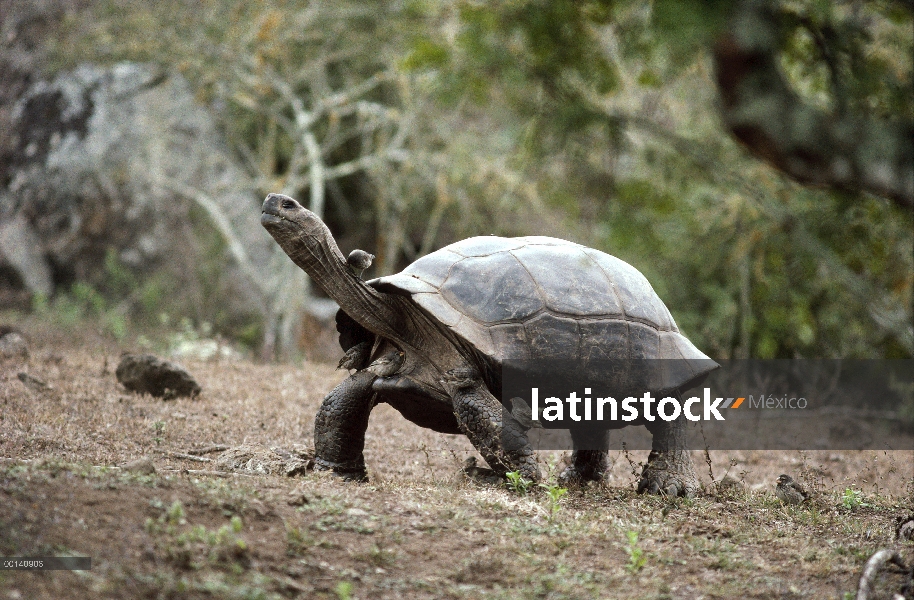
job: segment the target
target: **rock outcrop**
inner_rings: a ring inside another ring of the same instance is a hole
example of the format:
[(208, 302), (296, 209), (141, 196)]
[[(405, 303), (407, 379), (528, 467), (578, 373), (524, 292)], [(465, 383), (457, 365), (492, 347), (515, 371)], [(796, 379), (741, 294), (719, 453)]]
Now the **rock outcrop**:
[(259, 297), (262, 286), (251, 273), (266, 269), (271, 254), (270, 239), (258, 225), (259, 201), (242, 169), (231, 158), (208, 109), (196, 102), (185, 78), (147, 64), (121, 63), (109, 68), (85, 65), (47, 81), (33, 82), (13, 106), (0, 175), (0, 270), (16, 272), (20, 284), (30, 292), (50, 295), (57, 286), (74, 281), (92, 282), (100, 277), (98, 267), (112, 250), (123, 265), (141, 271), (179, 262), (174, 272), (195, 261), (217, 258), (202, 256), (188, 217), (194, 206), (197, 222), (205, 221), (221, 232), (227, 227), (244, 241), (233, 248), (243, 253), (245, 261), (227, 261), (234, 266), (223, 276), (234, 277), (245, 301)]

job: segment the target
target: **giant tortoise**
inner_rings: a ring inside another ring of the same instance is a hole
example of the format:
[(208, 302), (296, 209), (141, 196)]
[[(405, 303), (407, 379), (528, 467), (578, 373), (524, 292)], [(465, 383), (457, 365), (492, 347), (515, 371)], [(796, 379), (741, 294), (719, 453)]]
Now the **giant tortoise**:
[[(498, 474), (519, 470), (527, 479), (538, 480), (540, 473), (524, 427), (501, 408), (501, 366), (506, 359), (567, 359), (582, 362), (605, 355), (653, 358), (701, 359), (713, 369), (716, 365), (681, 334), (668, 310), (639, 270), (612, 256), (571, 242), (548, 237), (474, 237), (450, 245), (417, 260), (400, 273), (366, 282), (352, 272), (325, 223), (289, 196), (269, 194), (262, 205), (261, 223), (292, 260), (340, 306), (336, 321), (347, 367), (357, 369), (326, 396), (315, 420), (315, 468), (330, 470), (346, 479), (365, 479), (363, 447), (370, 411), (377, 402), (387, 402), (412, 423), (444, 433), (464, 433)], [(639, 483), (639, 491), (690, 496), (699, 485), (686, 445), (682, 419), (644, 423), (652, 435), (652, 449)], [(599, 480), (607, 465), (608, 429), (597, 433), (572, 433), (572, 464), (561, 474), (564, 482)], [(703, 373), (695, 373), (678, 383), (684, 389)]]

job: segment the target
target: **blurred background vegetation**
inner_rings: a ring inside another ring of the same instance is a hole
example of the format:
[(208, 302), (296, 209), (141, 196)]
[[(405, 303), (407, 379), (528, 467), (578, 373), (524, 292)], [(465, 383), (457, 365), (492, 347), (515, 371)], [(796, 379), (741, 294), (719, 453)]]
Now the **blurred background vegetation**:
[[(344, 252), (357, 246), (378, 255), (372, 277), (397, 271), (424, 253), (472, 235), (552, 235), (592, 246), (630, 262), (647, 276), (687, 336), (709, 355), (720, 358), (913, 357), (912, 309), (914, 219), (907, 199), (853, 183), (807, 187), (803, 178), (737, 141), (721, 99), (714, 52), (739, 23), (738, 2), (516, 0), (491, 3), (460, 1), (352, 2), (181, 0), (140, 2), (95, 0), (64, 9), (43, 45), (43, 71), (47, 77), (82, 63), (151, 62), (188, 79), (198, 101), (213, 113), (230, 147), (260, 194), (250, 202), (256, 212), (265, 193), (283, 190), (324, 216)], [(764, 5), (779, 25), (766, 50), (796, 102), (830, 116), (861, 115), (907, 132), (914, 121), (912, 95), (914, 8), (910, 2), (785, 0)], [(131, 323), (162, 313), (191, 317), (257, 349), (273, 325), (259, 316), (224, 316), (210, 294), (184, 299), (165, 280), (138, 278), (112, 257), (101, 266), (106, 283), (58, 291), (63, 311), (81, 306), (107, 320), (113, 335), (128, 336)], [(232, 259), (220, 234), (204, 227), (200, 244), (212, 246), (210, 270)], [(317, 335), (306, 323), (300, 337), (304, 353)]]

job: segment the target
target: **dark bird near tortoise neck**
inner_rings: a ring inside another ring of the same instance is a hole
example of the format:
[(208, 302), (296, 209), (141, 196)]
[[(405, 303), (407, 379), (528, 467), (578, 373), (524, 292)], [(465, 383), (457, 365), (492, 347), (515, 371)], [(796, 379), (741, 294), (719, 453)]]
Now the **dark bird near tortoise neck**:
[(358, 249), (353, 249), (347, 257), (347, 263), (355, 276), (361, 278), (363, 272), (371, 266), (375, 257), (375, 256), (365, 251)]
[(358, 344), (346, 351), (345, 354), (338, 364), (337, 369), (360, 370), (365, 367), (370, 355), (372, 343), (366, 341)]

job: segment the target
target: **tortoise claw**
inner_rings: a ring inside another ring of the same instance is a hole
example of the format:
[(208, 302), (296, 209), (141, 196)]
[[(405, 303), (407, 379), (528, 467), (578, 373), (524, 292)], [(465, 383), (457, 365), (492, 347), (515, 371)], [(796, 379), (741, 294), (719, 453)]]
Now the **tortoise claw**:
[(345, 465), (324, 460), (315, 457), (313, 470), (316, 472), (329, 472), (335, 477), (345, 482), (368, 482), (367, 472), (363, 464), (361, 465), (356, 464)]
[(679, 496), (692, 497), (698, 488), (698, 480), (691, 461), (687, 453), (680, 451), (675, 451), (667, 455), (652, 452), (647, 465), (644, 469), (638, 487), (638, 493), (646, 492), (653, 495), (661, 494), (673, 497)]

